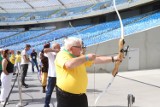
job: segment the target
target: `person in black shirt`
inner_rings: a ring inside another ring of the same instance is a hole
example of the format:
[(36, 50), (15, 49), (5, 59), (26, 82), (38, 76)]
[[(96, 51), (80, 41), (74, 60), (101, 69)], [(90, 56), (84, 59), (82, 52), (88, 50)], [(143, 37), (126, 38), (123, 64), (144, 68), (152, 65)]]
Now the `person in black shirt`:
[(42, 86), (42, 92), (45, 93), (46, 91), (47, 80), (48, 74), (48, 65), (49, 67), (48, 62), (48, 57), (44, 56), (44, 51), (42, 50), (40, 54), (41, 63), (42, 63), (41, 69), (42, 75), (42, 82), (41, 80)]
[(40, 72), (39, 69), (37, 61), (37, 51), (36, 53), (34, 49), (33, 49), (31, 54), (32, 64), (32, 71), (34, 74), (34, 66), (35, 64), (38, 71), (39, 72)]

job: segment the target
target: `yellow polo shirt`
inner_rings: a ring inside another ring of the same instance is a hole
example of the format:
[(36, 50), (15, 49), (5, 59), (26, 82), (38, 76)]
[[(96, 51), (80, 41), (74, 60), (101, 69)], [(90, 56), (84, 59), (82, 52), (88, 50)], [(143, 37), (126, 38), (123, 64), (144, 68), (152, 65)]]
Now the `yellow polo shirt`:
[(10, 62), (13, 64), (15, 64), (15, 55), (13, 54), (11, 54), (10, 58)]
[(59, 52), (56, 57), (55, 62), (56, 72), (57, 78), (56, 82), (57, 81), (56, 85), (63, 90), (67, 92), (74, 93), (72, 94), (77, 94), (86, 93), (86, 91), (88, 83), (88, 79), (86, 69), (87, 66), (91, 66), (93, 63), (93, 61), (87, 61), (86, 63), (82, 64), (79, 66), (69, 70), (64, 68), (64, 66), (65, 62), (73, 58), (73, 56), (67, 51), (66, 51), (63, 50)]
[(21, 62), (21, 55), (16, 54), (18, 55), (14, 56), (16, 57), (15, 63)]

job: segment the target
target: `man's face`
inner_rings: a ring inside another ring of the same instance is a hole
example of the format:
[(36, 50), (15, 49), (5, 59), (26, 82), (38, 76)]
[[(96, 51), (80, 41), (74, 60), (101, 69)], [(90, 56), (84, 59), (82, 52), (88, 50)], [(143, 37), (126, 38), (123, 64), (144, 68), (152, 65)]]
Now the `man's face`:
[(52, 49), (56, 49), (60, 51), (60, 45), (58, 44), (55, 45), (54, 46), (53, 44)]
[(81, 55), (82, 47), (81, 43), (78, 42), (77, 44), (71, 47), (72, 54), (78, 57), (79, 56)]
[(26, 51), (30, 50), (30, 47), (26, 47)]

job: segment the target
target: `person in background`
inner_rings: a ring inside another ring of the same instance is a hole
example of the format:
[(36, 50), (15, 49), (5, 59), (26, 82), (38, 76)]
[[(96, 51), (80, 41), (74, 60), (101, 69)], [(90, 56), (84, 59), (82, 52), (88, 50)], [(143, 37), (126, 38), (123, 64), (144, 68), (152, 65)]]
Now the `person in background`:
[[(0, 49), (0, 78), (1, 78), (2, 68), (2, 59), (3, 61), (2, 54), (2, 49)], [(1, 85), (1, 79), (0, 80), (0, 87)]]
[(41, 52), (42, 54), (43, 48), (42, 51), (41, 50), (38, 54), (39, 59), (38, 60), (39, 63), (38, 64), (40, 71), (41, 74), (41, 65), (42, 67), (41, 58)]
[(14, 72), (16, 73), (17, 70), (20, 70), (21, 57), (21, 52), (19, 51), (17, 51), (17, 53), (15, 57), (16, 58), (15, 61), (14, 70), (15, 68)]
[(55, 62), (56, 72), (57, 76), (56, 89), (57, 107), (88, 107), (88, 100), (86, 95), (86, 91), (88, 83), (88, 79), (87, 74), (86, 67), (89, 67), (95, 63), (95, 64), (106, 63), (117, 61), (123, 61), (117, 57), (119, 56), (113, 56), (115, 57), (109, 56), (97, 56), (97, 55), (92, 53), (88, 54), (82, 54), (83, 48), (82, 44), (82, 40), (78, 38), (74, 37), (70, 37), (66, 39), (65, 38), (64, 49), (59, 52), (56, 57)]
[(8, 49), (6, 50), (4, 50), (2, 54), (3, 58), (2, 63), (2, 69), (3, 71), (1, 75), (1, 83), (2, 81), (1, 93), (0, 100), (2, 105), (4, 105), (7, 97), (8, 96), (11, 89), (11, 82), (13, 74), (14, 68), (13, 62), (12, 64), (9, 60), (9, 55), (10, 53)]
[(82, 49), (81, 53), (82, 55), (86, 54), (86, 45), (85, 47), (83, 40), (82, 42)]
[(50, 44), (46, 44), (45, 43), (44, 48), (41, 52), (40, 54), (41, 64), (42, 62), (41, 66), (42, 78), (41, 82), (42, 84), (42, 92), (45, 93), (46, 91), (47, 80), (48, 72), (48, 65), (49, 67), (48, 62), (48, 57), (44, 56), (44, 50), (45, 48), (49, 48), (50, 46)]
[(32, 45), (26, 44), (25, 48), (21, 53), (21, 67), (22, 71), (21, 78), (21, 82), (22, 86), (25, 86), (23, 87), (28, 88), (28, 84), (25, 83), (25, 78), (27, 74), (29, 62), (30, 62), (29, 56), (30, 55), (26, 52), (30, 50), (31, 46)]
[(56, 55), (60, 50), (60, 45), (57, 43), (53, 43), (51, 48), (44, 48), (44, 54), (47, 58), (48, 57), (49, 62), (48, 75), (48, 79), (47, 90), (45, 99), (45, 103), (44, 107), (49, 107), (51, 96), (54, 88), (56, 84), (56, 75), (54, 62)]
[(34, 73), (34, 65), (36, 65), (37, 70), (39, 73), (39, 69), (37, 59), (37, 51), (36, 53), (35, 49), (33, 49), (31, 55), (32, 68), (32, 72)]

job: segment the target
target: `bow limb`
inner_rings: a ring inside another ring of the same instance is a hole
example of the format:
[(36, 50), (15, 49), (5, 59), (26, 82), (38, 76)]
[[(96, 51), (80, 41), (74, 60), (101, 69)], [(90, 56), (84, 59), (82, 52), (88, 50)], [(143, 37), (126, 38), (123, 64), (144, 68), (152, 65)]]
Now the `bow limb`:
[[(124, 39), (124, 29), (121, 17), (117, 9), (116, 5), (115, 0), (113, 0), (113, 2), (114, 8), (118, 16), (120, 22), (121, 32), (121, 37), (119, 41), (119, 52), (118, 57), (119, 59), (123, 59), (124, 57), (124, 48), (123, 50), (125, 42)], [(118, 72), (119, 67), (121, 63), (121, 61), (116, 61), (115, 64), (115, 66), (112, 72), (113, 77), (115, 77)]]
[(113, 0), (113, 2), (114, 8), (117, 14), (118, 18), (120, 22), (121, 32), (121, 39), (124, 39), (124, 29), (121, 16), (120, 15), (117, 9), (116, 5), (115, 0)]
[[(95, 107), (101, 97), (105, 94), (105, 91), (106, 93), (108, 89), (111, 85), (114, 80), (116, 75), (118, 72), (119, 67), (121, 63), (121, 61), (116, 61), (115, 64), (115, 66), (112, 72), (113, 77), (112, 78), (109, 83), (105, 88), (101, 94), (100, 92), (100, 95), (96, 98), (95, 103)], [(123, 46), (124, 48), (124, 43), (125, 43), (123, 38), (122, 37), (119, 41), (119, 52), (118, 57), (119, 59), (123, 59), (124, 57), (124, 51)]]

